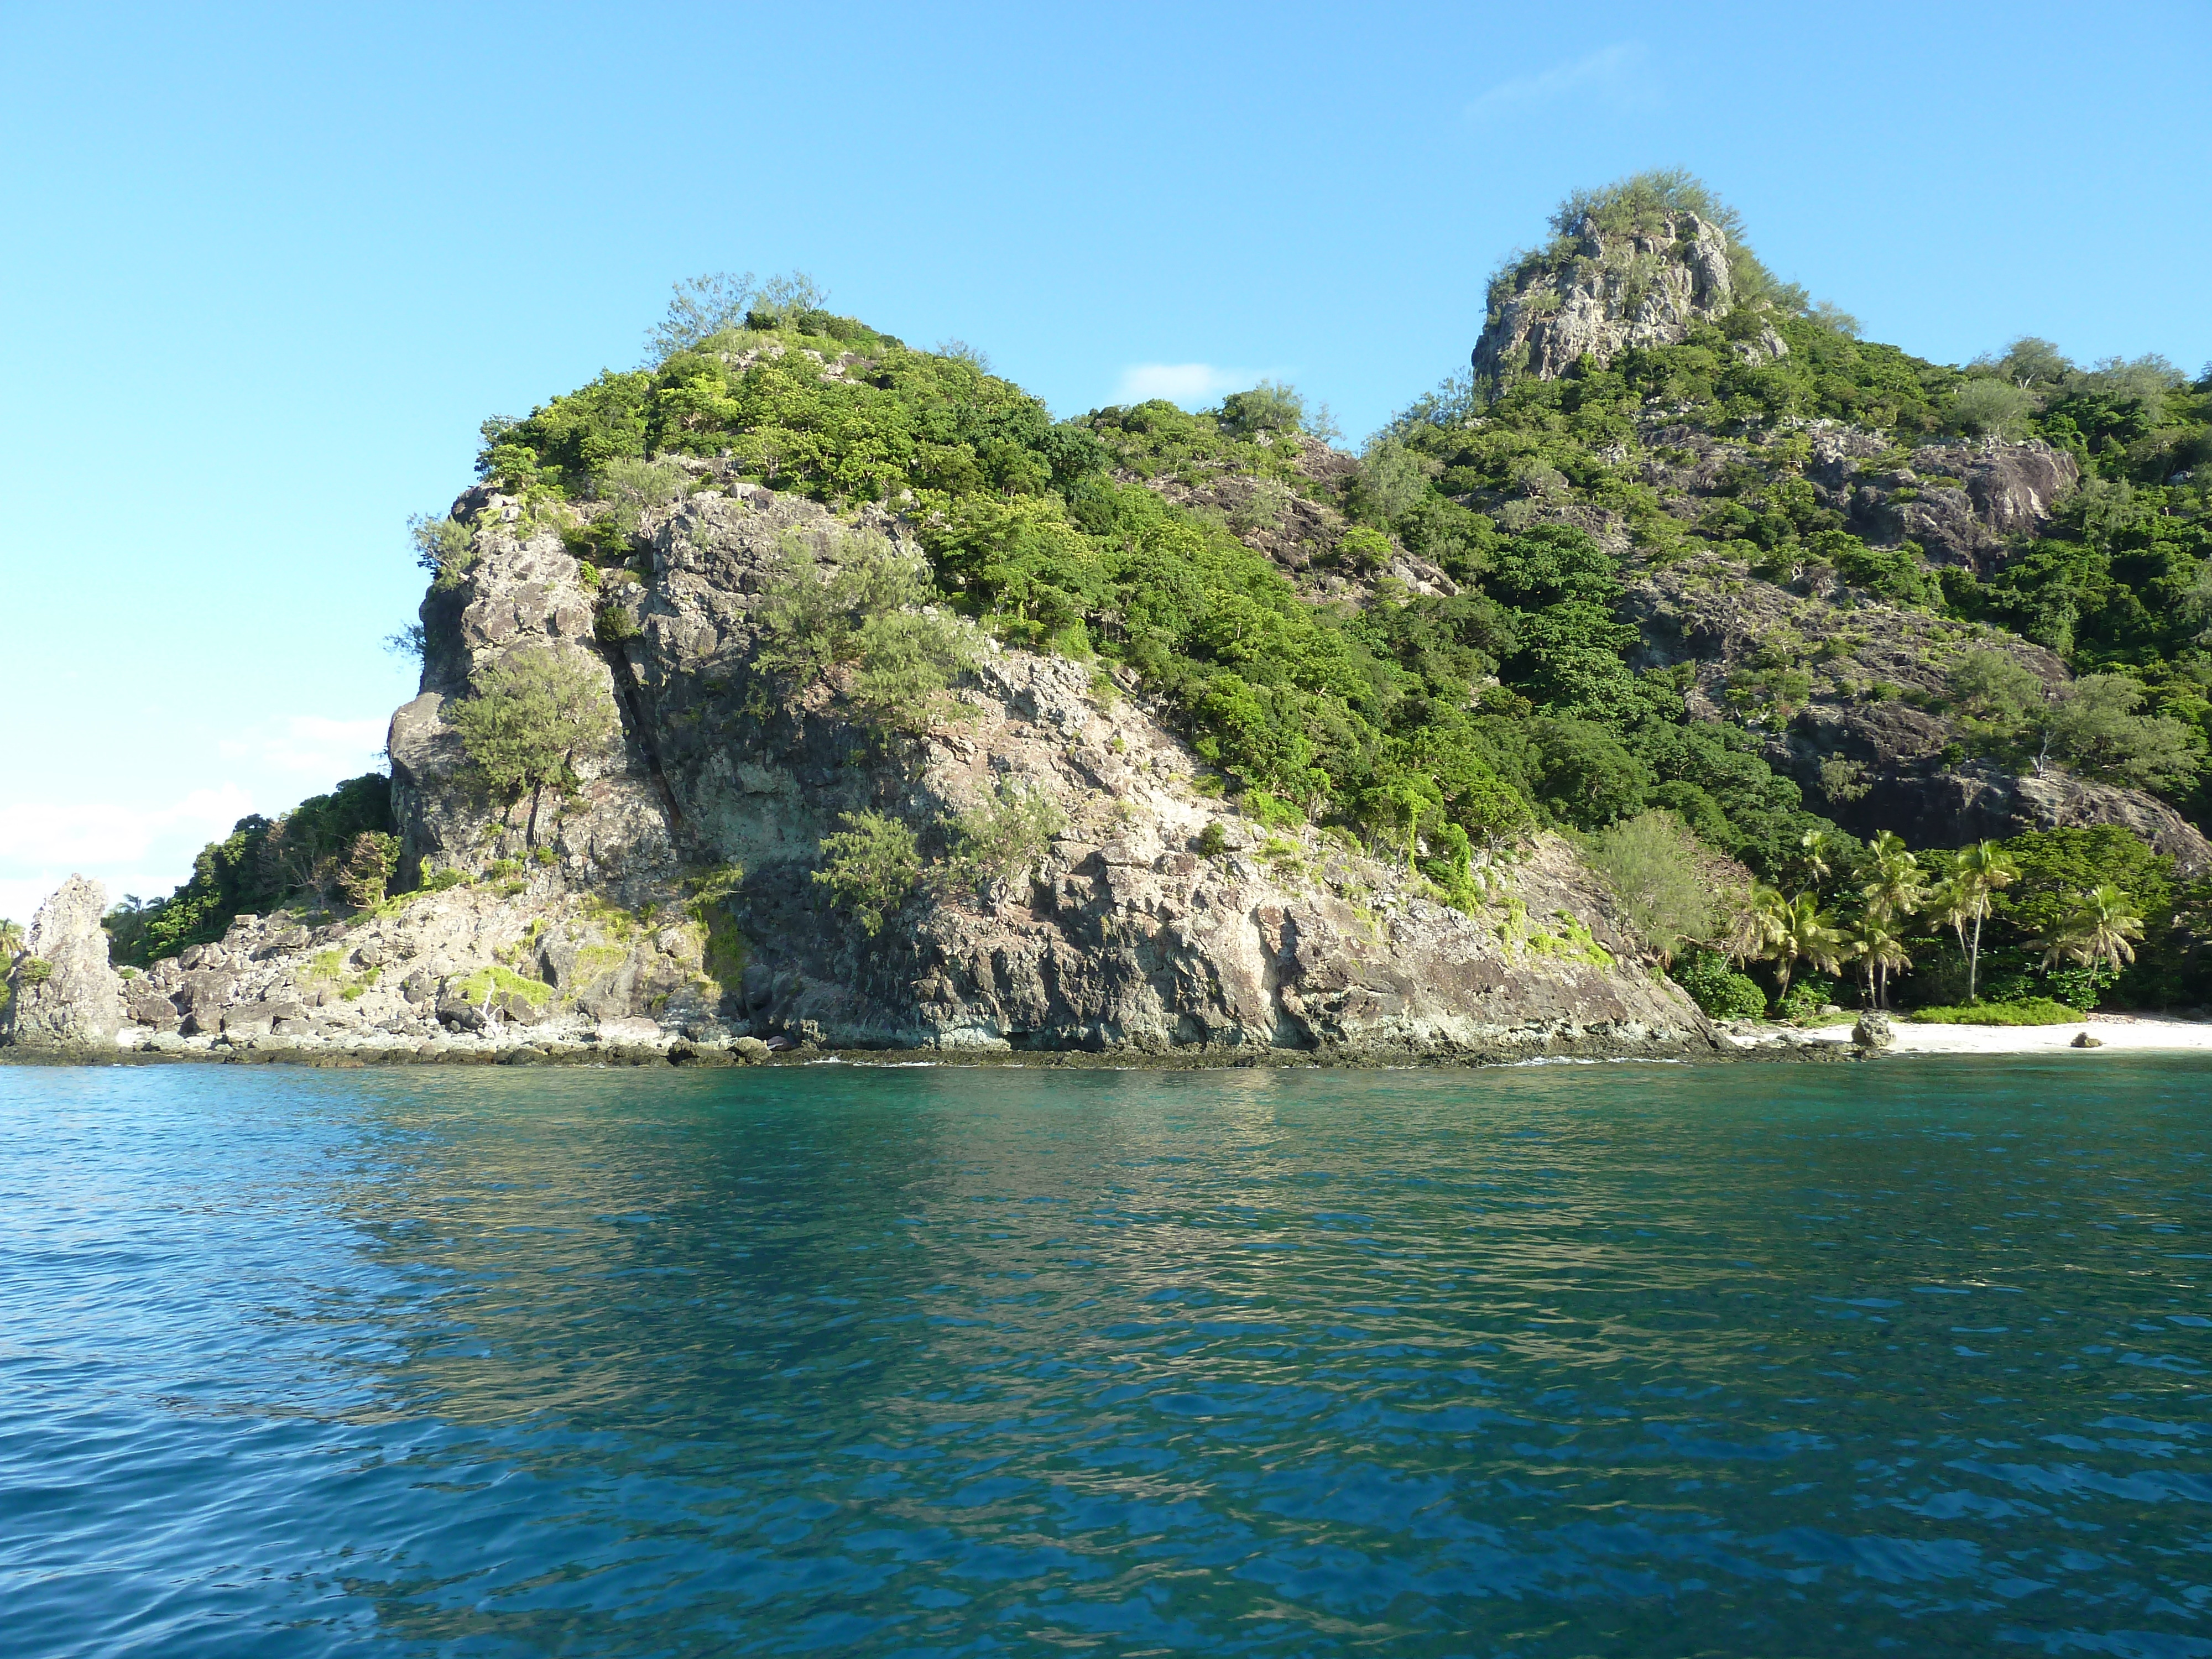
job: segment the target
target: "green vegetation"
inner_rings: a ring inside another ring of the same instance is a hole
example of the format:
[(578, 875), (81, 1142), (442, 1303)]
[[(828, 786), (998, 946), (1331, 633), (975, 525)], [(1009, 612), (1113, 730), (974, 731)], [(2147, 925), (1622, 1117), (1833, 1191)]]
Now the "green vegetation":
[(951, 878), (972, 884), (1012, 881), (1025, 872), (1046, 850), (1053, 836), (1066, 827), (1066, 817), (1056, 803), (1041, 790), (1023, 786), (1011, 778), (1001, 778), (993, 795), (976, 808), (955, 813), (949, 824), (951, 854), (948, 863)]
[(836, 676), (843, 695), (862, 720), (884, 730), (916, 735), (956, 714), (946, 689), (977, 659), (982, 643), (972, 623), (929, 602), (936, 597), (928, 571), (879, 537), (855, 532), (838, 538), (828, 550), (835, 562), (825, 569), (805, 537), (795, 532), (785, 538), (757, 612), (763, 632), (755, 666), (781, 683), (787, 698), (796, 698), (827, 677)]
[(2009, 1003), (1917, 1008), (1910, 1016), (1915, 1023), (2009, 1026), (2038, 1026), (2080, 1023), (2083, 1011), (2049, 999), (2035, 998)]
[(548, 785), (564, 791), (575, 787), (574, 758), (578, 750), (604, 743), (614, 729), (614, 711), (609, 695), (582, 662), (536, 647), (516, 651), (478, 671), (471, 697), (446, 704), (443, 716), (458, 731), (475, 775), (507, 812), (526, 794), (532, 799), (526, 835), (535, 844), (540, 797)]
[(1717, 896), (1695, 836), (1672, 813), (1654, 810), (1630, 818), (1582, 841), (1585, 859), (1612, 885), (1630, 922), (1667, 964), (1686, 946), (1711, 941), (1714, 932)]
[(143, 967), (193, 945), (219, 939), (240, 913), (264, 914), (291, 904), (325, 911), (341, 896), (369, 890), (373, 864), (382, 866), (386, 850), (394, 849), (388, 778), (369, 774), (342, 783), (328, 794), (313, 797), (276, 820), (254, 815), (239, 820), (229, 837), (205, 847), (195, 860), (192, 876), (167, 898), (147, 902), (128, 895), (105, 919), (113, 961)]
[(481, 1006), (495, 997), (514, 997), (534, 1007), (544, 1007), (554, 997), (554, 987), (538, 980), (527, 977), (503, 966), (490, 963), (476, 969), (453, 987), (453, 993), (460, 1000)]
[(1688, 993), (1705, 1013), (1716, 1019), (1758, 1018), (1765, 1014), (1767, 1006), (1766, 994), (1752, 977), (1735, 970), (1725, 955), (1711, 949), (1693, 949), (1671, 963), (1668, 974)]
[(922, 863), (913, 830), (902, 820), (873, 811), (840, 815), (846, 829), (822, 839), (823, 868), (814, 873), (813, 881), (828, 887), (836, 902), (853, 911), (866, 934), (872, 938), (880, 932), (887, 919), (902, 905), (921, 876)]

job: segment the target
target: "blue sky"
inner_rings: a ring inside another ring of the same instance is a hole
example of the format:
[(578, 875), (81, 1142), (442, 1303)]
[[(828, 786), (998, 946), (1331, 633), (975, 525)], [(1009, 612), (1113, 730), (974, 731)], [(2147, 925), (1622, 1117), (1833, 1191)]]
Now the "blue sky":
[(21, 915), (71, 868), (148, 896), (182, 880), (196, 848), (247, 809), (273, 812), (375, 763), (388, 711), (412, 693), (410, 665), (380, 648), (420, 597), (403, 525), (468, 483), (477, 424), (632, 362), (674, 279), (714, 270), (809, 270), (845, 309), (918, 344), (962, 337), (1065, 415), (1161, 386), (1200, 399), (1264, 374), (1290, 377), (1357, 438), (1467, 359), (1487, 275), (1567, 191), (1651, 166), (1686, 165), (1739, 207), (1769, 264), (1862, 317), (1870, 336), (1953, 362), (2033, 331), (2083, 358), (2159, 350), (2193, 371), (2212, 356), (2212, 195), (2199, 76), (2212, 55), (2212, 7), (1902, 7), (1395, 6), (599, 7), (123, 8), (0, 6), (0, 571), (12, 696), (0, 726), (0, 914)]

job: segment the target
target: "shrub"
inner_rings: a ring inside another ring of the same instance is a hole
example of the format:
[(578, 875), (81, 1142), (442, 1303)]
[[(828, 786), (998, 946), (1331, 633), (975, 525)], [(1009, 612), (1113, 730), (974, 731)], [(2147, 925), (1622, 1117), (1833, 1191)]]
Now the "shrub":
[(1692, 950), (1678, 957), (1669, 968), (1670, 976), (1683, 988), (1707, 1016), (1717, 1019), (1761, 1018), (1766, 1011), (1766, 996), (1754, 980), (1732, 968), (1727, 957), (1711, 950)]
[(1808, 975), (1793, 980), (1777, 1008), (1778, 1017), (1786, 1020), (1802, 1020), (1817, 1016), (1820, 1010), (1834, 1002), (1836, 987), (1832, 979), (1815, 975)]
[(1613, 889), (1632, 926), (1662, 959), (1670, 959), (1686, 945), (1709, 941), (1713, 929), (1712, 887), (1701, 866), (1700, 848), (1695, 838), (1672, 813), (1646, 811), (1583, 840), (1585, 860)]
[(1916, 1023), (2003, 1026), (2034, 1026), (2079, 1023), (2083, 1017), (2081, 1010), (2046, 997), (2018, 1001), (1917, 1008), (1906, 1017)]
[(952, 871), (968, 880), (1012, 881), (1033, 865), (1066, 824), (1066, 816), (1055, 801), (1040, 788), (1023, 786), (1011, 778), (1001, 778), (994, 794), (980, 806), (956, 813), (950, 823)]
[(921, 875), (921, 865), (914, 831), (902, 821), (880, 813), (866, 811), (840, 815), (846, 830), (824, 837), (819, 844), (825, 866), (812, 876), (815, 882), (829, 887), (835, 901), (852, 910), (868, 937), (878, 935), (888, 917), (903, 903)]
[(2036, 407), (2035, 401), (2027, 391), (2003, 380), (1978, 377), (1964, 380), (1952, 398), (1948, 420), (1958, 429), (1971, 435), (1983, 437), (2010, 437), (2019, 434)]

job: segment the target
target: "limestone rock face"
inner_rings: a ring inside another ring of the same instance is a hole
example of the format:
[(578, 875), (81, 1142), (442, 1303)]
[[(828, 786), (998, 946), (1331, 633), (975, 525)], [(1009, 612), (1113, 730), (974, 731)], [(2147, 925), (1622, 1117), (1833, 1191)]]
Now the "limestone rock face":
[(125, 1018), (125, 983), (109, 964), (107, 936), (100, 924), (107, 907), (101, 884), (73, 875), (40, 908), (27, 934), (27, 953), (17, 960), (8, 977), (11, 997), (0, 1016), (0, 1039), (27, 1049), (64, 1050), (112, 1046)]
[[(1577, 228), (1575, 257), (1556, 266), (1534, 261), (1511, 279), (1522, 284), (1493, 295), (1493, 309), (1471, 359), (1476, 381), (1496, 389), (1517, 378), (1558, 379), (1585, 354), (1601, 368), (1624, 349), (1678, 343), (1694, 320), (1718, 321), (1736, 305), (1725, 233), (1692, 212), (1675, 213), (1657, 233), (1607, 234), (1587, 217)], [(1787, 354), (1786, 343), (1771, 327), (1738, 343), (1738, 351), (1750, 361), (1770, 361)]]

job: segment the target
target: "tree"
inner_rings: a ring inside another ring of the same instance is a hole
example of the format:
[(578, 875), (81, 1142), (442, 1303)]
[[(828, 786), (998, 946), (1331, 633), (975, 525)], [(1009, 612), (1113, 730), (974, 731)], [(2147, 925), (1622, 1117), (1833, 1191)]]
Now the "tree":
[(373, 908), (383, 901), (389, 879), (397, 868), (401, 849), (398, 837), (388, 833), (365, 830), (355, 837), (336, 873), (336, 883), (350, 903), (359, 909)]
[(693, 348), (715, 334), (742, 327), (757, 290), (751, 271), (736, 275), (726, 272), (711, 273), (672, 284), (672, 296), (665, 319), (647, 333), (647, 349), (657, 362)]
[(1232, 434), (1251, 437), (1263, 432), (1294, 434), (1302, 429), (1305, 415), (1305, 400), (1291, 386), (1277, 380), (1263, 380), (1254, 388), (1226, 396), (1221, 408), (1220, 424)]
[(823, 837), (819, 845), (826, 862), (811, 879), (830, 888), (834, 900), (851, 909), (869, 938), (878, 934), (889, 915), (902, 905), (921, 875), (921, 864), (913, 830), (899, 819), (872, 811), (840, 815), (846, 830)]
[[(1946, 886), (1945, 920), (1954, 926), (1969, 960), (1968, 1001), (1977, 1000), (1978, 963), (1984, 925), (1991, 911), (1993, 895), (2018, 878), (2018, 865), (1996, 842), (1984, 840), (1960, 849), (1954, 857)], [(1971, 943), (1966, 927), (1972, 922)]]
[(624, 540), (636, 533), (645, 511), (665, 507), (683, 500), (689, 492), (691, 477), (672, 460), (617, 457), (608, 461), (592, 477), (592, 490), (600, 499), (611, 504), (611, 528)]
[(1978, 359), (1972, 368), (1990, 370), (2021, 390), (2057, 386), (2075, 373), (2075, 366), (2054, 343), (2039, 337), (2027, 336), (2014, 339), (2002, 357), (1995, 360)]
[(1894, 930), (1891, 914), (1869, 905), (1845, 935), (1843, 942), (1847, 957), (1863, 963), (1869, 1003), (1887, 1009), (1888, 975), (1894, 969), (1911, 966), (1911, 959), (1902, 939)]
[(1898, 923), (1919, 911), (1928, 898), (1928, 882), (1917, 858), (1893, 831), (1880, 831), (1872, 845), (1873, 878), (1861, 888), (1865, 910), (1850, 939), (1852, 954), (1867, 960), (1869, 988), (1878, 1006), (1887, 1007), (1888, 975), (1893, 967), (1911, 965), (1895, 931)]
[(1363, 514), (1381, 524), (1391, 524), (1429, 495), (1431, 479), (1442, 471), (1441, 463), (1407, 447), (1395, 436), (1383, 435), (1370, 442), (1364, 453), (1354, 481), (1354, 496)]
[(1790, 902), (1781, 891), (1755, 882), (1742, 906), (1731, 918), (1722, 943), (1728, 956), (1739, 964), (1765, 957), (1787, 929)]
[(2142, 938), (2143, 927), (2141, 915), (2124, 891), (2109, 883), (2082, 890), (2058, 923), (2039, 940), (2046, 969), (2063, 957), (2085, 967), (2103, 963), (2114, 973), (2136, 957), (2133, 942)]
[(2151, 788), (2179, 788), (2193, 780), (2203, 764), (2201, 742), (2179, 721), (2166, 716), (2145, 716), (2136, 714), (2144, 695), (2141, 684), (2123, 674), (2095, 674), (2081, 677), (2045, 713), (2043, 751), (2037, 764), (2051, 755), (2081, 774)]
[(526, 793), (532, 799), (526, 834), (534, 845), (540, 800), (548, 785), (564, 791), (575, 787), (574, 759), (578, 750), (604, 743), (614, 730), (614, 709), (607, 690), (583, 660), (541, 647), (525, 647), (478, 672), (471, 697), (447, 704), (443, 716), (459, 732), (474, 773), (507, 811)]
[(27, 934), (22, 925), (10, 919), (0, 917), (0, 961), (12, 964), (14, 959), (27, 951)]
[(1826, 832), (1820, 830), (1808, 830), (1802, 834), (1795, 862), (1808, 891), (1817, 894), (1820, 884), (1832, 872), (1830, 839)]
[(1790, 902), (1779, 915), (1780, 932), (1764, 952), (1776, 962), (1781, 994), (1785, 999), (1790, 981), (1801, 963), (1830, 973), (1838, 971), (1838, 951), (1844, 942), (1842, 934), (1832, 925), (1828, 914), (1820, 908), (1814, 893), (1808, 892)]
[(1979, 734), (2002, 741), (2010, 739), (2030, 724), (2045, 700), (2044, 680), (2011, 654), (1990, 648), (1966, 652), (1948, 675), (1948, 687), (1954, 708)]
[(869, 617), (858, 635), (859, 654), (848, 689), (852, 702), (877, 726), (916, 736), (958, 711), (945, 694), (951, 683), (974, 666), (984, 645), (973, 624), (947, 611), (933, 609), (896, 611)]
[(2005, 380), (1977, 377), (1963, 382), (1954, 395), (1950, 419), (1958, 428), (1971, 435), (1991, 439), (2017, 435), (2036, 408), (2035, 401), (2026, 391)]
[(1705, 942), (1713, 934), (1714, 914), (1712, 887), (1702, 867), (1698, 841), (1671, 812), (1646, 811), (1592, 836), (1583, 844), (1586, 861), (1605, 878), (1620, 900), (1629, 921), (1667, 963), (1686, 945)]

